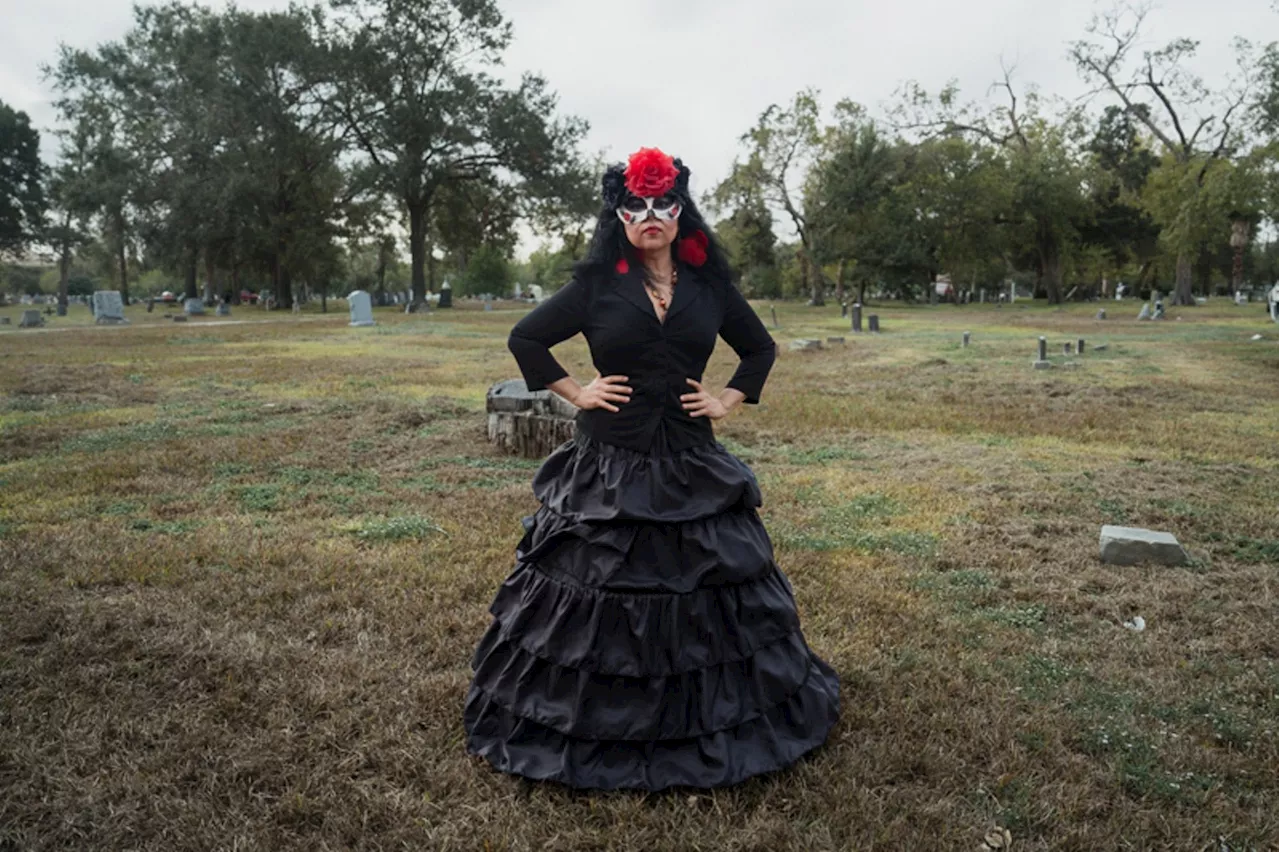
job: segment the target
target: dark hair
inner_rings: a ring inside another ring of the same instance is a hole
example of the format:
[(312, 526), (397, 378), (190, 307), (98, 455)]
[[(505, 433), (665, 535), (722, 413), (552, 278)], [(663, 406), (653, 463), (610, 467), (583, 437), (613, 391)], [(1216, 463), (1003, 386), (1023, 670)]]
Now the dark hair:
[[(639, 264), (638, 254), (626, 236), (625, 228), (615, 213), (617, 206), (631, 196), (623, 181), (624, 165), (616, 164), (608, 168), (602, 178), (603, 205), (585, 257), (575, 265), (575, 274), (611, 274), (620, 259), (626, 258), (629, 264)], [(670, 245), (674, 262), (677, 258), (678, 241), (701, 229), (707, 236), (706, 261), (698, 270), (706, 276), (728, 282), (732, 276), (726, 253), (713, 232), (701, 215), (688, 190), (688, 168), (677, 158), (674, 162), (680, 173), (672, 192), (681, 199), (682, 209), (679, 217), (677, 237)]]

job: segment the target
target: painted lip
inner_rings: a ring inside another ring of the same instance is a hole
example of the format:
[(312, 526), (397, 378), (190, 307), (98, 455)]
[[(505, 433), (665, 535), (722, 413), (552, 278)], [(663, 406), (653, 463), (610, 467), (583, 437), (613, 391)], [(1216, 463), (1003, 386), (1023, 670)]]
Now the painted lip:
[(644, 228), (642, 232), (643, 234), (656, 233), (662, 233), (662, 228), (654, 226)]

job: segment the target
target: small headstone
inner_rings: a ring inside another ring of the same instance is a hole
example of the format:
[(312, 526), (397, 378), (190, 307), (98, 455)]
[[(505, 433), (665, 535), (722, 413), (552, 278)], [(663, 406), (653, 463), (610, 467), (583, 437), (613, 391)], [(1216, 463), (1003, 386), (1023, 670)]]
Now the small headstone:
[(843, 302), (841, 304), (841, 317), (846, 318), (848, 314), (848, 304)]
[(175, 315), (170, 315), (170, 319), (175, 322), (187, 322), (188, 317), (184, 314), (173, 314)]
[(1038, 338), (1038, 358), (1033, 363), (1034, 369), (1047, 369), (1051, 367), (1051, 363), (1047, 358), (1047, 341), (1046, 337), (1042, 336)]
[(871, 314), (873, 315), (868, 315), (868, 331), (872, 333), (879, 333), (881, 329), (880, 328), (878, 315)]
[(1099, 309), (1096, 316), (1096, 320), (1106, 320), (1106, 309)]
[(807, 351), (818, 350), (822, 348), (822, 341), (817, 339), (797, 339), (791, 341), (789, 347), (790, 351)]
[(1137, 319), (1141, 321), (1150, 320), (1151, 316), (1150, 303), (1144, 303), (1138, 316)]
[(38, 310), (24, 310), (22, 316), (19, 327), (24, 328), (30, 328), (43, 326), (46, 323)]
[(1105, 525), (1101, 528), (1100, 541), (1100, 558), (1104, 563), (1116, 565), (1132, 565), (1141, 562), (1151, 562), (1173, 566), (1185, 564), (1190, 558), (1172, 534), (1144, 529)]
[(147, 303), (147, 313), (152, 313), (154, 309), (154, 305), (155, 301), (154, 298), (148, 298)]
[(59, 302), (56, 307), (56, 316), (67, 316), (68, 307), (65, 303)]
[(1107, 344), (1099, 344), (1092, 347), (1092, 351), (1105, 351), (1109, 348)]
[(846, 339), (842, 336), (828, 336), (825, 341), (829, 344), (844, 344)]
[(1084, 354), (1085, 350), (1086, 341), (1083, 339), (1077, 339), (1076, 344), (1076, 354)]
[(216, 309), (216, 315), (221, 316), (230, 316), (231, 314), (230, 305), (225, 302), (219, 302)]
[(350, 319), (349, 326), (359, 327), (376, 325), (372, 315), (372, 306), (370, 294), (363, 290), (357, 290), (350, 293), (347, 298), (349, 306)]
[(980, 298), (980, 303), (986, 303), (986, 289), (982, 288), (979, 292)]
[(851, 308), (851, 330), (856, 333), (860, 333), (863, 331), (862, 322), (862, 305), (856, 302)]
[(486, 300), (484, 303), (483, 308), (484, 311), (492, 311), (492, 306), (490, 302)]
[(1263, 340), (1263, 336), (1260, 334), (1256, 334), (1249, 338), (1253, 341)]
[(3, 316), (5, 317), (0, 317), (0, 325), (11, 325), (11, 318), (7, 316)]
[(188, 315), (203, 315), (205, 312), (205, 307), (203, 301), (199, 298), (189, 298), (184, 301), (184, 312)]
[(123, 315), (123, 305), (120, 291), (94, 291), (93, 296), (93, 312), (96, 324), (122, 324), (127, 323)]
[(1074, 348), (1071, 342), (1068, 341), (1063, 343), (1063, 354), (1069, 356), (1074, 353)]
[(452, 307), (452, 293), (451, 284), (446, 280), (441, 287), (437, 306), (442, 309)]
[(966, 348), (970, 345), (971, 335), (970, 331), (964, 331), (962, 335), (962, 347)]
[(1162, 301), (1157, 301), (1155, 304), (1155, 309), (1152, 318), (1154, 320), (1164, 319), (1165, 309)]

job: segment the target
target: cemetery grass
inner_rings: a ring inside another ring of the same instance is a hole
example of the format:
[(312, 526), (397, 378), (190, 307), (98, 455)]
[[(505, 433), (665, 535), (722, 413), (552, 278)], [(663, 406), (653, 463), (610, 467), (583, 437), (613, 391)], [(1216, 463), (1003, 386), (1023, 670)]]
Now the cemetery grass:
[[(133, 306), (133, 326), (50, 333), (0, 330), (0, 849), (776, 849), (977, 849), (987, 830), (1007, 827), (1017, 849), (1275, 849), (1277, 750), (1276, 339), (1260, 310), (1222, 305), (1176, 310), (1162, 324), (1132, 322), (1129, 302), (1098, 323), (1094, 305), (879, 309), (884, 335), (851, 335), (833, 307), (778, 306), (780, 355), (760, 404), (718, 424), (719, 438), (759, 475), (777, 559), (795, 588), (807, 641), (842, 677), (842, 716), (827, 745), (789, 770), (723, 790), (588, 794), (502, 776), (465, 752), (460, 713), (473, 649), (490, 618), (486, 607), (511, 566), (537, 462), (504, 456), (485, 443), (484, 392), (491, 382), (517, 374), (504, 342), (520, 307), (483, 312), (467, 302), (425, 317), (377, 311), (377, 328), (349, 329), (342, 313), (255, 325), (150, 322)], [(1105, 567), (1096, 560), (1098, 528), (1106, 522), (1174, 531), (1194, 558), (1186, 567)], [(555, 350), (575, 376), (592, 375), (581, 337)], [(789, 339), (844, 334), (847, 344), (789, 353)], [(720, 388), (736, 360), (721, 342), (706, 374)], [(1047, 334), (1055, 370), (1031, 371), (1037, 335)], [(1064, 359), (1060, 342), (1080, 337), (1108, 348)], [(1144, 632), (1121, 625), (1141, 614)]]

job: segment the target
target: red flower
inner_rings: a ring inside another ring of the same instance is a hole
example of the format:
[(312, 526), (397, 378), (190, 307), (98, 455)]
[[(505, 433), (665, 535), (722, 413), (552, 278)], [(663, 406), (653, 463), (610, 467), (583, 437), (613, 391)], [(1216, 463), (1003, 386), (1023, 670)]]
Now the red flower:
[(673, 158), (656, 148), (642, 148), (630, 156), (625, 173), (625, 182), (628, 189), (632, 194), (642, 197), (659, 197), (670, 191), (674, 186), (679, 173), (673, 162)]
[(709, 243), (707, 236), (702, 230), (697, 230), (688, 237), (680, 239), (678, 243), (677, 254), (680, 260), (694, 267), (700, 267), (706, 262), (707, 256), (706, 250)]
[(617, 262), (615, 266), (617, 272), (624, 275), (629, 272), (629, 264), (625, 258), (620, 258)]

